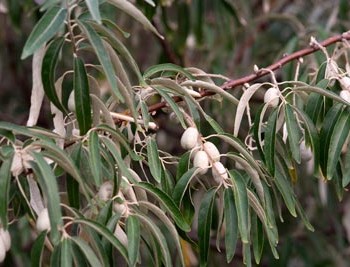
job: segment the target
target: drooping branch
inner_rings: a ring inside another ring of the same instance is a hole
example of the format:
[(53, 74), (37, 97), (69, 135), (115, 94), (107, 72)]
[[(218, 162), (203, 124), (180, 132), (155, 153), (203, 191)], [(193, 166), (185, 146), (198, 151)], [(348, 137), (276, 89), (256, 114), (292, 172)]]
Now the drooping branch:
[[(228, 90), (256, 80), (270, 73), (270, 71), (274, 71), (281, 68), (284, 65), (290, 62), (298, 59), (318, 51), (323, 47), (327, 47), (338, 42), (342, 42), (344, 40), (350, 40), (350, 31), (337, 35), (329, 38), (320, 43), (319, 42), (320, 46), (311, 45), (308, 47), (297, 51), (289, 55), (284, 56), (284, 57), (267, 67), (256, 72), (240, 78), (231, 80), (226, 82), (221, 86), (224, 90)], [(166, 106), (168, 104), (165, 102), (159, 102), (149, 107), (150, 112), (156, 111)], [(209, 91), (201, 91), (201, 98), (215, 94)], [(176, 102), (179, 102), (183, 100), (181, 97), (176, 96), (172, 99)]]

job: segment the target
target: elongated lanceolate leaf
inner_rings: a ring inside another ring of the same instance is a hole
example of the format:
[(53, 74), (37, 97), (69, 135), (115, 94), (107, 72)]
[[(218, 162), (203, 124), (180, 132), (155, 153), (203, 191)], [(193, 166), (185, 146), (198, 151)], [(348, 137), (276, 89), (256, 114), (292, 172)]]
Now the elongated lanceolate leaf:
[(207, 266), (207, 262), (208, 258), (210, 242), (210, 232), (212, 223), (213, 209), (213, 205), (215, 198), (215, 188), (211, 188), (204, 196), (199, 209), (198, 218), (198, 232), (199, 246), (200, 262), (200, 266)]
[(155, 74), (159, 72), (171, 71), (176, 73), (180, 73), (184, 75), (186, 77), (191, 80), (195, 80), (195, 77), (189, 72), (181, 67), (174, 64), (168, 63), (163, 64), (155, 65), (149, 68), (145, 71), (143, 76), (145, 80), (146, 79), (149, 78)]
[(140, 243), (141, 236), (140, 233), (140, 223), (138, 218), (132, 215), (130, 215), (127, 219), (127, 228), (128, 246), (128, 250), (129, 262), (130, 266), (135, 266), (138, 258)]
[(39, 234), (39, 235), (34, 242), (32, 246), (31, 253), (31, 266), (35, 267), (36, 266), (40, 266), (42, 254), (44, 248), (45, 240), (47, 233), (47, 231), (43, 231), (43, 232)]
[(230, 171), (229, 170), (229, 174), (231, 179), (233, 183), (233, 190), (238, 220), (238, 226), (242, 242), (245, 243), (249, 243), (249, 218), (248, 220), (249, 214), (248, 198), (247, 193), (246, 186), (240, 173), (234, 170)]
[(296, 161), (298, 163), (300, 163), (300, 152), (299, 143), (301, 136), (298, 123), (297, 124), (297, 119), (292, 109), (288, 103), (285, 107), (285, 113), (286, 121), (288, 136), (288, 141), (293, 157)]
[(108, 81), (111, 87), (112, 91), (118, 99), (122, 102), (124, 102), (124, 98), (120, 92), (119, 91), (117, 84), (117, 80), (116, 80), (114, 68), (110, 58), (104, 46), (101, 38), (90, 24), (86, 21), (78, 21), (79, 26), (80, 26), (87, 36), (96, 53), (97, 56), (102, 66)]
[(238, 238), (238, 226), (237, 228), (238, 222), (233, 192), (230, 188), (226, 188), (224, 192), (224, 203), (225, 225), (225, 229), (226, 227), (225, 236), (225, 243), (226, 259), (228, 263), (231, 262), (234, 256), (236, 248), (236, 246)]
[(123, 0), (108, 0), (109, 3), (115, 6), (119, 9), (123, 11), (134, 18), (136, 20), (142, 24), (146, 28), (150, 30), (158, 36), (159, 38), (164, 39), (164, 37), (160, 35), (158, 31), (139, 9), (136, 8), (131, 2)]
[(72, 248), (72, 243), (71, 239), (67, 238), (64, 238), (61, 242), (61, 252), (60, 267), (73, 267), (73, 263)]
[(276, 130), (276, 126), (278, 111), (277, 109), (273, 111), (268, 120), (268, 122), (266, 126), (265, 134), (264, 151), (266, 162), (267, 168), (272, 176), (274, 176), (275, 172), (275, 146)]
[(187, 188), (189, 184), (192, 179), (198, 172), (199, 171), (197, 167), (194, 167), (190, 169), (185, 173), (184, 173), (176, 184), (173, 192), (172, 196), (176, 204), (180, 206), (181, 202), (183, 197), (186, 192)]
[(86, 241), (83, 240), (77, 237), (72, 237), (72, 241), (78, 246), (80, 250), (83, 254), (88, 262), (89, 262), (90, 266), (102, 266), (102, 264), (95, 253)]
[(95, 183), (98, 187), (101, 183), (102, 179), (102, 164), (101, 160), (100, 151), (99, 139), (98, 135), (95, 131), (91, 131), (89, 135), (89, 156), (91, 167), (92, 174), (94, 178)]
[(152, 194), (161, 202), (172, 217), (178, 226), (180, 228), (184, 231), (188, 232), (190, 230), (190, 226), (188, 224), (185, 220), (179, 209), (176, 205), (175, 203), (166, 193), (155, 187), (151, 184), (146, 182), (141, 182), (134, 185), (134, 186), (142, 188)]
[(161, 182), (162, 172), (162, 165), (160, 161), (157, 144), (156, 143), (154, 139), (150, 138), (147, 143), (147, 151), (149, 168), (153, 178), (159, 183)]
[(13, 155), (10, 155), (2, 162), (0, 170), (0, 212), (1, 224), (4, 229), (7, 229), (8, 221), (8, 207), (9, 197), (11, 178), (11, 168), (13, 159)]
[(63, 224), (62, 215), (60, 207), (60, 202), (61, 204), (56, 178), (49, 164), (45, 160), (43, 156), (39, 153), (33, 152), (32, 155), (34, 160), (31, 164), (38, 180), (41, 188), (43, 192), (46, 196), (48, 204), (48, 211), (50, 219), (51, 230), (50, 232), (52, 241), (55, 245), (60, 241), (60, 234), (59, 229)]
[(90, 129), (92, 122), (91, 109), (88, 80), (84, 63), (80, 58), (76, 57), (74, 59), (74, 85), (73, 83), (74, 91), (75, 106), (76, 111), (76, 115), (78, 122), (80, 131), (80, 135), (84, 135)]
[(331, 136), (330, 141), (328, 152), (327, 169), (327, 179), (332, 179), (336, 170), (336, 167), (338, 163), (341, 153), (342, 148), (345, 142), (347, 137), (349, 136), (350, 126), (350, 116), (349, 109), (344, 109), (337, 121), (334, 128), (335, 129)]
[(103, 225), (94, 221), (82, 218), (78, 218), (73, 222), (81, 224), (88, 226), (105, 238), (117, 249), (124, 258), (126, 260), (128, 260), (128, 254), (126, 249), (120, 241)]
[(46, 95), (53, 104), (64, 113), (67, 113), (65, 108), (60, 101), (55, 88), (55, 72), (58, 59), (61, 50), (64, 43), (64, 38), (58, 38), (51, 42), (47, 48), (43, 59), (41, 73), (43, 87)]
[(99, 1), (97, 0), (87, 0), (85, 1), (91, 15), (93, 19), (99, 23), (101, 23), (101, 17), (99, 7)]
[(64, 24), (64, 20), (66, 19), (67, 11), (66, 9), (60, 7), (54, 6), (47, 11), (39, 21), (34, 28), (27, 40), (22, 52), (21, 59), (24, 59), (31, 55), (38, 49), (46, 42), (51, 39)]

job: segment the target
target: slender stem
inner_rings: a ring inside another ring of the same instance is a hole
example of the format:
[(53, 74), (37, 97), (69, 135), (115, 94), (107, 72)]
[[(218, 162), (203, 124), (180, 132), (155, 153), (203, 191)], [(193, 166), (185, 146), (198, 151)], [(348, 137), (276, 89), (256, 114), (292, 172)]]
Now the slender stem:
[[(342, 34), (336, 35), (327, 39), (322, 42), (319, 42), (320, 46), (316, 46), (312, 45), (311, 46), (297, 51), (289, 55), (284, 56), (284, 57), (267, 67), (266, 67), (255, 73), (253, 73), (237, 79), (233, 79), (226, 82), (220, 87), (225, 90), (229, 90), (241, 85), (254, 81), (268, 74), (272, 71), (279, 69), (284, 65), (294, 60), (298, 60), (298, 59), (313, 53), (320, 50), (322, 47), (326, 47), (336, 43), (341, 42), (345, 40), (350, 40), (350, 31), (349, 31)], [(149, 107), (149, 112), (153, 112), (158, 110), (166, 106), (168, 104), (165, 102), (159, 102)], [(203, 91), (199, 94), (201, 94), (201, 98), (215, 94), (215, 93), (208, 91)], [(181, 102), (183, 99), (177, 96), (172, 98), (176, 102)]]

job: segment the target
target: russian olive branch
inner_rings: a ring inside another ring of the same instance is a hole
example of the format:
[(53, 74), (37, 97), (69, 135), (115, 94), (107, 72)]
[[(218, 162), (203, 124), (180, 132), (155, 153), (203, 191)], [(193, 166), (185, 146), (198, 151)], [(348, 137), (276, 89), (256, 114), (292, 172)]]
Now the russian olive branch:
[[(254, 81), (268, 74), (272, 71), (279, 69), (286, 64), (292, 61), (297, 60), (303, 57), (316, 52), (320, 50), (324, 47), (327, 47), (333, 44), (340, 42), (344, 40), (350, 40), (350, 31), (348, 31), (343, 33), (329, 38), (319, 43), (319, 45), (312, 44), (308, 47), (297, 51), (291, 54), (285, 56), (279, 60), (272, 64), (251, 74), (245, 76), (237, 79), (233, 79), (226, 82), (222, 85), (220, 87), (225, 90), (229, 90), (241, 85)], [(167, 102), (163, 101), (149, 106), (149, 112), (153, 112), (158, 110), (166, 106)], [(216, 94), (210, 91), (202, 91), (200, 93), (201, 97), (195, 99), (199, 99)], [(181, 102), (183, 99), (180, 97), (176, 96), (172, 98), (176, 102)]]

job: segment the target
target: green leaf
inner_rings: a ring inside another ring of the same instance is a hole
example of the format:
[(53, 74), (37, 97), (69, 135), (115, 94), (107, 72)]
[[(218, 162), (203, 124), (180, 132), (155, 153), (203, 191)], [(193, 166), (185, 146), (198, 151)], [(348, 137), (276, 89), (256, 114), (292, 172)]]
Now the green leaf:
[(89, 245), (83, 240), (77, 237), (72, 237), (71, 239), (79, 248), (84, 255), (88, 262), (89, 262), (90, 266), (102, 266), (102, 264), (98, 258), (95, 253)]
[(101, 24), (101, 17), (99, 7), (99, 1), (95, 0), (87, 0), (85, 1), (91, 15), (94, 20)]
[(346, 140), (346, 139), (349, 135), (350, 127), (350, 114), (348, 109), (344, 109), (337, 121), (334, 127), (335, 130), (333, 132), (330, 138), (329, 146), (327, 156), (328, 157), (327, 164), (327, 179), (332, 179), (333, 175), (334, 175), (341, 153), (342, 148)]
[(320, 142), (322, 143), (321, 150), (321, 156), (320, 161), (321, 165), (324, 175), (327, 175), (327, 171), (328, 159), (333, 160), (332, 158), (329, 158), (330, 141), (334, 131), (338, 131), (339, 130), (335, 128), (335, 126), (343, 111), (343, 106), (340, 104), (336, 104), (328, 111), (323, 122), (321, 131), (320, 132)]
[(159, 183), (161, 182), (162, 174), (162, 165), (161, 163), (157, 145), (154, 139), (153, 138), (149, 138), (147, 142), (147, 152), (149, 168), (153, 178)]
[(63, 224), (62, 215), (60, 207), (60, 202), (61, 204), (56, 178), (49, 164), (45, 160), (43, 156), (39, 153), (33, 152), (32, 154), (34, 161), (30, 162), (36, 175), (41, 188), (43, 192), (47, 199), (48, 205), (48, 211), (50, 219), (51, 230), (50, 233), (53, 244), (58, 244), (60, 238), (60, 234), (59, 230)]
[(100, 153), (99, 139), (98, 135), (95, 131), (91, 131), (89, 134), (89, 143), (88, 141), (89, 153), (90, 165), (93, 177), (94, 177), (95, 185), (100, 186), (102, 181), (102, 165)]
[(59, 267), (61, 266), (60, 262), (61, 256), (61, 243), (59, 243), (55, 246), (54, 246), (50, 259), (50, 267)]
[(67, 15), (67, 10), (60, 7), (54, 6), (47, 11), (38, 22), (35, 26), (33, 30), (27, 40), (23, 49), (21, 57), (22, 60), (26, 58), (34, 53), (43, 45), (57, 33), (61, 26), (63, 26)]
[[(83, 218), (79, 218), (74, 220), (75, 223), (82, 224), (88, 226), (97, 232), (112, 244), (120, 253), (124, 258), (126, 260), (128, 260), (128, 253), (126, 249), (118, 239), (114, 236), (112, 232), (111, 232), (103, 225), (94, 221)], [(102, 266), (100, 265), (91, 265), (94, 266)]]
[(179, 228), (187, 232), (191, 230), (190, 226), (185, 220), (179, 209), (176, 205), (175, 203), (166, 193), (155, 187), (151, 184), (146, 182), (141, 182), (134, 185), (134, 186), (142, 188), (150, 193), (156, 197), (170, 214)]
[(160, 247), (160, 250), (163, 257), (162, 257), (164, 261), (164, 266), (168, 267), (172, 267), (173, 265), (172, 264), (170, 252), (165, 238), (161, 231), (154, 222), (145, 216), (144, 216), (140, 214), (135, 214), (135, 217), (138, 217), (143, 226), (148, 228), (153, 235), (157, 241)]
[(64, 238), (61, 242), (61, 255), (60, 266), (63, 267), (69, 267), (73, 266), (72, 247), (72, 243), (71, 239), (67, 238)]
[(45, 240), (47, 233), (47, 231), (42, 231), (44, 232), (41, 232), (34, 242), (32, 246), (31, 253), (31, 266), (34, 267), (40, 267), (41, 265), (42, 253), (44, 248)]
[(275, 144), (276, 130), (276, 126), (278, 111), (276, 108), (272, 113), (269, 118), (266, 126), (265, 133), (264, 151), (266, 162), (267, 168), (271, 175), (274, 176), (275, 172)]
[(67, 114), (66, 108), (62, 104), (57, 95), (55, 84), (55, 72), (60, 52), (64, 43), (64, 37), (61, 37), (54, 40), (49, 44), (47, 48), (43, 59), (41, 72), (42, 82), (45, 94), (54, 105), (64, 113)]
[(233, 184), (233, 192), (236, 206), (238, 221), (238, 227), (240, 234), (242, 242), (243, 243), (249, 243), (249, 220), (248, 222), (249, 214), (249, 210), (247, 193), (246, 186), (244, 182), (243, 178), (240, 173), (234, 170), (230, 170), (229, 173), (231, 179)]
[(206, 266), (208, 258), (210, 243), (210, 233), (212, 222), (213, 210), (213, 206), (215, 198), (216, 188), (212, 188), (208, 191), (207, 191), (203, 198), (199, 209), (198, 218), (198, 232), (199, 246), (200, 262), (200, 266)]
[(285, 111), (286, 123), (288, 135), (288, 141), (293, 157), (296, 161), (298, 163), (300, 163), (300, 151), (299, 142), (301, 138), (301, 135), (297, 121), (297, 119), (292, 109), (289, 104), (285, 104)]
[(84, 63), (80, 58), (74, 57), (74, 85), (73, 83), (74, 90), (74, 95), (76, 110), (76, 115), (78, 122), (80, 131), (80, 135), (85, 135), (87, 131), (91, 128), (92, 121), (91, 112), (91, 107), (89, 91), (89, 87), (88, 80)]
[(164, 39), (164, 37), (160, 35), (158, 31), (139, 9), (138, 9), (130, 2), (122, 0), (107, 0), (109, 3), (115, 6), (132, 17), (146, 28), (150, 30), (158, 36), (159, 38)]
[(195, 80), (195, 77), (189, 72), (183, 68), (177, 65), (169, 63), (164, 63), (166, 64), (160, 64), (152, 66), (145, 71), (143, 76), (145, 80), (146, 79), (150, 78), (150, 77), (159, 72), (165, 72), (172, 71), (170, 72), (180, 73), (190, 80)]
[(152, 87), (160, 94), (169, 105), (176, 115), (181, 124), (181, 125), (184, 129), (187, 127), (185, 121), (184, 122), (184, 117), (182, 113), (179, 108), (178, 104), (176, 104), (172, 97), (171, 97), (164, 91), (162, 90), (157, 86)]
[(193, 177), (197, 174), (199, 169), (196, 167), (194, 167), (190, 169), (185, 173), (182, 176), (176, 184), (172, 195), (173, 198), (175, 203), (179, 206), (180, 206), (181, 202), (183, 197), (186, 192), (187, 188), (191, 181)]
[(277, 168), (275, 175), (275, 177), (274, 181), (283, 198), (286, 205), (290, 213), (295, 217), (297, 216), (295, 208), (296, 202), (296, 201), (293, 190), (290, 184), (287, 180)]
[(260, 222), (255, 214), (253, 214), (251, 220), (252, 224), (251, 228), (252, 234), (251, 232), (252, 237), (253, 249), (254, 258), (256, 263), (259, 264), (263, 253), (264, 244), (264, 240), (263, 227), (262, 223)]
[(343, 173), (342, 182), (342, 186), (345, 188), (350, 182), (350, 151), (349, 146), (348, 144), (347, 150), (344, 161)]
[(127, 219), (127, 228), (128, 246), (128, 250), (129, 262), (130, 266), (135, 266), (137, 261), (139, 252), (140, 244), (140, 236), (141, 238), (140, 231), (140, 224), (139, 220), (136, 216), (130, 215)]
[(124, 57), (126, 61), (137, 76), (140, 84), (145, 84), (137, 63), (136, 62), (128, 50), (125, 46), (115, 35), (112, 31), (102, 25), (96, 24), (98, 23), (88, 22), (92, 25), (91, 26), (95, 28), (98, 33), (107, 38), (107, 39), (112, 46), (120, 55)]
[(232, 189), (228, 188), (226, 188), (224, 192), (224, 203), (225, 225), (225, 245), (226, 257), (227, 263), (231, 262), (235, 254), (236, 246), (238, 238), (238, 222), (235, 203), (234, 201), (234, 197)]
[(305, 114), (302, 110), (295, 108), (295, 112), (299, 114), (300, 119), (304, 122), (305, 128), (307, 131), (311, 144), (314, 156), (314, 174), (317, 178), (321, 176), (319, 168), (320, 161), (319, 157), (320, 153), (320, 144), (318, 132), (314, 124), (307, 114)]
[(124, 102), (124, 98), (120, 92), (117, 85), (117, 80), (116, 80), (114, 68), (110, 58), (104, 46), (101, 38), (90, 24), (86, 21), (82, 21), (78, 20), (79, 25), (86, 34), (90, 42), (93, 47), (100, 62), (106, 75), (108, 81), (111, 87), (112, 91), (118, 99), (122, 102)]
[(0, 212), (1, 224), (4, 229), (7, 229), (8, 225), (8, 208), (10, 188), (11, 178), (11, 169), (13, 158), (13, 149), (10, 150), (12, 150), (10, 155), (2, 162), (0, 169)]

